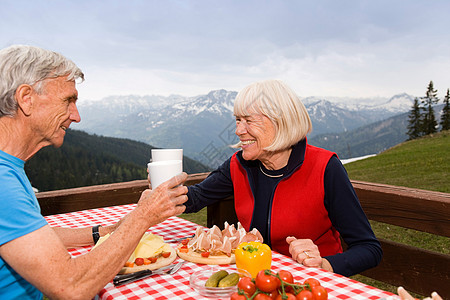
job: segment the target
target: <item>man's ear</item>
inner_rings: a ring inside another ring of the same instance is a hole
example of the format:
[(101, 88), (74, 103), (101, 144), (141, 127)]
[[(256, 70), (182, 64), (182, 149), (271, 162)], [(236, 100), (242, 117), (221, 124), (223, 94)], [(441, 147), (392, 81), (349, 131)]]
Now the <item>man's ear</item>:
[(33, 89), (30, 85), (26, 84), (21, 84), (16, 90), (15, 97), (17, 102), (20, 109), (24, 114), (24, 115), (28, 116), (31, 114), (33, 103), (32, 95), (33, 93)]

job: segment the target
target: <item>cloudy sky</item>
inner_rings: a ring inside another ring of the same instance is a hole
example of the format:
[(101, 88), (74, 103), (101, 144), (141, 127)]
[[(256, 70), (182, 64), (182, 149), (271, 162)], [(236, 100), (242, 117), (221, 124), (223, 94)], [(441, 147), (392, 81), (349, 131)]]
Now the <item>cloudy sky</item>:
[(410, 0), (406, 1), (386, 0), (271, 1), (257, 0), (214, 1), (130, 0), (87, 1), (0, 0), (0, 48), (15, 44), (31, 44), (60, 52), (74, 61), (85, 72), (86, 81), (78, 86), (80, 99), (96, 100), (111, 95), (163, 95), (178, 94), (186, 96), (201, 95), (215, 89), (239, 90), (253, 81), (275, 78), (285, 81), (301, 96), (370, 97), (388, 97), (404, 92), (416, 96), (424, 96), (428, 82), (432, 79), (441, 99), (450, 84), (450, 0)]

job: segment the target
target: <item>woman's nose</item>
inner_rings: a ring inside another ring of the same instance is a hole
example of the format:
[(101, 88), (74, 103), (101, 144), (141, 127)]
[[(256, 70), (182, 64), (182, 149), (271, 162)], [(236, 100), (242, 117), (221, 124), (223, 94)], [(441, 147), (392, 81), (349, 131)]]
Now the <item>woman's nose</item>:
[(238, 122), (237, 124), (236, 122), (236, 127), (235, 134), (238, 135), (238, 136), (243, 134), (246, 133), (247, 129), (246, 131), (246, 125), (242, 122)]

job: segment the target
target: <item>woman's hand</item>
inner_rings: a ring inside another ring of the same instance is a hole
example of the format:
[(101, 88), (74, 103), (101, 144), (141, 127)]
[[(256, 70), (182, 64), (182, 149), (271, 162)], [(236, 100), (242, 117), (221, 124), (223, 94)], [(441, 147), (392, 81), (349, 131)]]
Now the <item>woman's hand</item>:
[(332, 267), (327, 260), (322, 258), (319, 251), (318, 247), (314, 244), (312, 240), (308, 239), (297, 239), (292, 236), (286, 237), (286, 241), (289, 245), (289, 251), (293, 259), (307, 267), (314, 267), (323, 268), (327, 270), (332, 271)]
[[(401, 300), (413, 300), (417, 299), (413, 297), (402, 287), (398, 287), (397, 292), (398, 290), (398, 295), (399, 295)], [(435, 292), (434, 291), (431, 295), (431, 298), (427, 297), (428, 298), (424, 298), (424, 300), (442, 300), (442, 298)]]

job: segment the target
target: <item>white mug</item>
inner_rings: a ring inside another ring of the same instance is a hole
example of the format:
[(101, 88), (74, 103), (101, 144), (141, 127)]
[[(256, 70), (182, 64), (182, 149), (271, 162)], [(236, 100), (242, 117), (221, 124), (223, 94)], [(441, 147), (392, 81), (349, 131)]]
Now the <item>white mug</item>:
[(160, 161), (152, 162), (148, 163), (148, 168), (152, 189), (154, 189), (162, 183), (168, 180), (173, 177), (182, 173), (182, 160), (168, 160), (166, 161)]
[(174, 160), (183, 160), (183, 149), (151, 149), (151, 162), (163, 161)]

